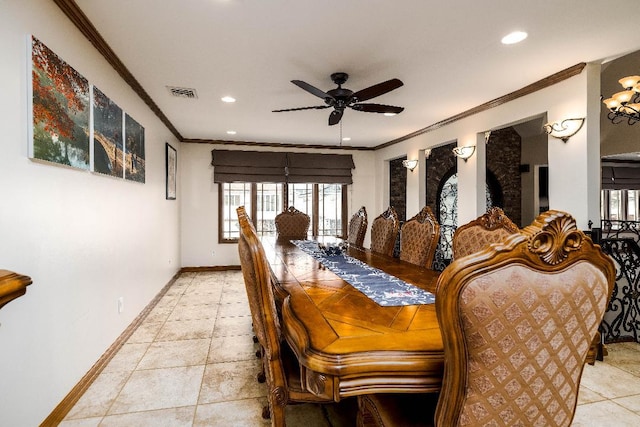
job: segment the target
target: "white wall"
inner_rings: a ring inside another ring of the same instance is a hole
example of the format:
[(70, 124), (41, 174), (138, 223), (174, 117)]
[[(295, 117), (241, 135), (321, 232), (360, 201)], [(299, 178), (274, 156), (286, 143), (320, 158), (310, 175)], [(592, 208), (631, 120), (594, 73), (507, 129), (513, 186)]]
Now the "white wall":
[[(240, 265), (236, 244), (218, 243), (218, 184), (213, 183), (213, 168), (211, 164), (211, 153), (212, 149), (281, 151), (286, 149), (282, 148), (247, 147), (203, 144), (183, 144), (180, 163), (182, 219), (181, 223), (182, 237), (182, 266), (187, 267)], [(374, 208), (376, 195), (378, 190), (375, 184), (377, 175), (374, 165), (375, 154), (371, 151), (327, 150), (317, 150), (313, 152), (335, 154), (352, 154), (355, 166), (353, 170), (353, 184), (349, 186), (348, 201), (348, 218), (362, 206), (366, 207), (370, 224), (375, 216), (379, 214)], [(370, 235), (368, 231), (365, 241), (365, 246), (369, 245)], [(289, 149), (288, 151), (304, 152), (304, 149)]]
[[(30, 276), (33, 281), (26, 294), (0, 309), (0, 426), (34, 426), (41, 423), (122, 332), (180, 268), (179, 202), (165, 200), (165, 141), (180, 149), (173, 136), (50, 0), (0, 0), (0, 118), (3, 134), (0, 142), (0, 267)], [(28, 37), (32, 33), (105, 93), (145, 128), (146, 184), (141, 184), (33, 161), (27, 157), (28, 121), (27, 85), (31, 83), (28, 71)], [(117, 297), (124, 297), (124, 312), (118, 314)]]
[[(457, 141), (458, 145), (468, 145), (481, 144), (483, 132), (493, 129), (499, 129), (527, 118), (539, 116), (548, 111), (549, 120), (577, 117), (588, 117), (585, 126), (566, 143), (549, 137), (548, 143), (550, 208), (567, 211), (576, 218), (578, 228), (586, 230), (589, 219), (597, 222), (598, 216), (593, 214), (600, 211), (597, 196), (599, 189), (599, 111), (595, 111), (593, 100), (600, 98), (593, 81), (599, 77), (600, 69), (598, 65), (589, 64), (580, 75), (572, 77), (557, 84), (513, 101), (468, 117), (446, 126), (380, 150), (376, 151), (376, 170), (385, 170), (387, 161), (409, 153), (411, 158), (413, 153), (451, 141)], [(478, 179), (486, 168), (482, 147), (466, 162), (458, 160), (459, 188), (458, 211), (460, 225), (470, 221), (483, 213), (484, 193), (476, 192)], [(407, 212), (418, 211), (421, 198), (419, 182), (414, 176), (407, 179)], [(388, 199), (388, 194), (386, 199), (376, 200), (375, 210), (381, 210)], [(385, 177), (378, 177), (378, 182), (383, 181)]]

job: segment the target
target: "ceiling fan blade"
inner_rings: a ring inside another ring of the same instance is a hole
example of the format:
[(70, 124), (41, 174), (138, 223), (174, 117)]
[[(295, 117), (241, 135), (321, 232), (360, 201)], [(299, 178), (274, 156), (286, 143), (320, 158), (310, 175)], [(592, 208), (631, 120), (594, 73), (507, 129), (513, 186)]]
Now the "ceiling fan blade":
[(328, 105), (324, 105), (322, 106), (315, 106), (303, 107), (284, 109), (276, 110), (272, 110), (272, 112), (281, 112), (296, 111), (314, 109), (325, 109), (331, 107)]
[(313, 86), (303, 81), (299, 80), (292, 80), (291, 82), (299, 87), (304, 90), (320, 98), (325, 99), (330, 98), (328, 99), (333, 99), (333, 97), (332, 96)]
[(360, 103), (349, 106), (353, 109), (357, 111), (379, 113), (390, 113), (397, 114), (401, 113), (404, 109), (404, 107), (400, 107), (380, 104), (368, 103)]
[(339, 123), (342, 117), (344, 110), (333, 110), (330, 115), (328, 120), (328, 124), (331, 126)]
[(352, 95), (352, 99), (356, 102), (366, 101), (367, 100), (381, 95), (403, 86), (403, 82), (398, 79), (393, 79), (374, 85), (356, 92)]

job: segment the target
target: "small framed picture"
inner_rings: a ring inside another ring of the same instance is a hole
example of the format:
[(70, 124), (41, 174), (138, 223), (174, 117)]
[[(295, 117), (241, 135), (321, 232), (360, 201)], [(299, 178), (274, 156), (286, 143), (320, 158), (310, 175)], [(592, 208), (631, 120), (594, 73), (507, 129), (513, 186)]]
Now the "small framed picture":
[(177, 164), (177, 152), (170, 144), (166, 143), (166, 200), (176, 200), (176, 186)]

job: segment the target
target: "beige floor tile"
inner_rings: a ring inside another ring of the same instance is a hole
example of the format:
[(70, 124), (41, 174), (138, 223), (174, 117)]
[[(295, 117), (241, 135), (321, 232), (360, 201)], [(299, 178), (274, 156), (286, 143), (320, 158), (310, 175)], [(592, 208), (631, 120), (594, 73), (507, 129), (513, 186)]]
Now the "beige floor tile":
[(258, 349), (257, 345), (253, 341), (252, 336), (246, 335), (240, 336), (222, 337), (211, 339), (211, 345), (207, 362), (212, 363), (239, 361), (254, 361), (259, 362), (255, 354)]
[(624, 408), (609, 400), (577, 406), (576, 413), (571, 427), (635, 427), (640, 426), (640, 415), (634, 413)]
[(112, 415), (105, 417), (99, 427), (132, 427), (136, 426), (163, 427), (189, 427), (193, 425), (195, 410), (195, 406), (172, 408), (167, 409)]
[(628, 396), (637, 394), (640, 389), (640, 378), (618, 368), (605, 363), (597, 363), (593, 366), (586, 364), (581, 384), (590, 389), (595, 390), (600, 394), (609, 399)]
[(209, 338), (203, 339), (172, 341), (164, 341), (152, 343), (137, 367), (138, 370), (163, 368), (184, 366), (205, 365), (211, 341)]
[(180, 299), (182, 295), (164, 295), (157, 304), (155, 308), (175, 307)]
[(103, 417), (96, 417), (94, 418), (88, 418), (68, 420), (64, 420), (58, 424), (58, 427), (98, 427)]
[(640, 394), (636, 394), (636, 395), (613, 399), (614, 402), (640, 415)]
[(208, 319), (214, 319), (217, 317), (219, 309), (219, 304), (190, 305), (182, 305), (178, 304), (173, 310), (167, 320), (170, 321), (191, 320)]
[(620, 369), (630, 373), (636, 376), (640, 376), (640, 344), (636, 343), (618, 343), (617, 345), (608, 345), (609, 355), (605, 359), (605, 363), (612, 365)]
[(239, 316), (237, 317), (218, 317), (214, 328), (213, 335), (216, 338), (234, 336), (253, 336), (252, 320), (251, 316)]
[(250, 427), (271, 426), (270, 421), (262, 418), (261, 413), (263, 405), (263, 400), (254, 398), (254, 399), (235, 400), (198, 405), (193, 426), (199, 426), (203, 427), (208, 426)]
[(131, 372), (118, 372), (108, 373), (102, 372), (69, 412), (65, 418), (65, 420), (95, 417), (102, 417), (106, 415), (109, 409), (124, 386)]
[(164, 323), (169, 317), (173, 311), (173, 307), (167, 306), (163, 307), (154, 307), (147, 316), (144, 320), (144, 322), (151, 323)]
[(164, 322), (148, 322), (144, 321), (136, 330), (129, 339), (126, 343), (149, 343), (153, 342), (159, 331), (163, 327)]
[(196, 293), (188, 292), (183, 295), (180, 298), (177, 305), (182, 306), (188, 305), (188, 306), (211, 305), (215, 305), (219, 304), (221, 296), (217, 293)]
[(197, 319), (195, 320), (167, 321), (163, 326), (156, 337), (156, 341), (167, 341), (193, 339), (206, 338), (211, 338), (215, 322), (215, 319)]
[(582, 404), (591, 403), (599, 401), (606, 400), (606, 398), (595, 391), (592, 390), (581, 384), (579, 391), (578, 400), (578, 405)]
[(253, 398), (266, 396), (266, 386), (258, 382), (256, 378), (259, 371), (259, 363), (257, 361), (246, 361), (210, 364), (206, 366), (202, 383), (202, 387), (198, 403), (201, 404), (217, 402), (228, 400), (233, 400)]
[(250, 308), (249, 304), (244, 302), (236, 302), (238, 303), (220, 304), (218, 312), (218, 317), (228, 317), (249, 316), (251, 315)]
[(196, 404), (204, 370), (204, 366), (181, 367), (135, 371), (131, 376), (108, 412), (109, 415), (186, 406), (192, 406)]
[(133, 371), (144, 355), (150, 345), (150, 342), (136, 343), (126, 342), (120, 349), (107, 365), (102, 372), (104, 373), (117, 372), (121, 372), (123, 371), (129, 373)]

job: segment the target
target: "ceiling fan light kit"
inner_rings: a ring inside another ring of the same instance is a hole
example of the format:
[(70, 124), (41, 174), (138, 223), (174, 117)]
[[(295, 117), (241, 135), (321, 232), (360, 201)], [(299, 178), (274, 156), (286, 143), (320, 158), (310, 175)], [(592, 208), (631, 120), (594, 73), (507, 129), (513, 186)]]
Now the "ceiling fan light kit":
[(396, 115), (403, 111), (403, 107), (372, 103), (364, 103), (361, 101), (366, 101), (389, 92), (402, 86), (403, 82), (398, 79), (392, 79), (369, 87), (356, 92), (341, 87), (349, 78), (347, 73), (341, 72), (331, 73), (331, 79), (338, 87), (325, 92), (301, 80), (292, 80), (291, 82), (302, 89), (324, 100), (325, 105), (312, 106), (273, 110), (273, 112), (283, 112), (333, 108), (329, 116), (328, 123), (330, 126), (338, 124), (341, 120), (346, 108), (350, 108), (357, 111), (366, 112), (381, 113), (387, 115)]

